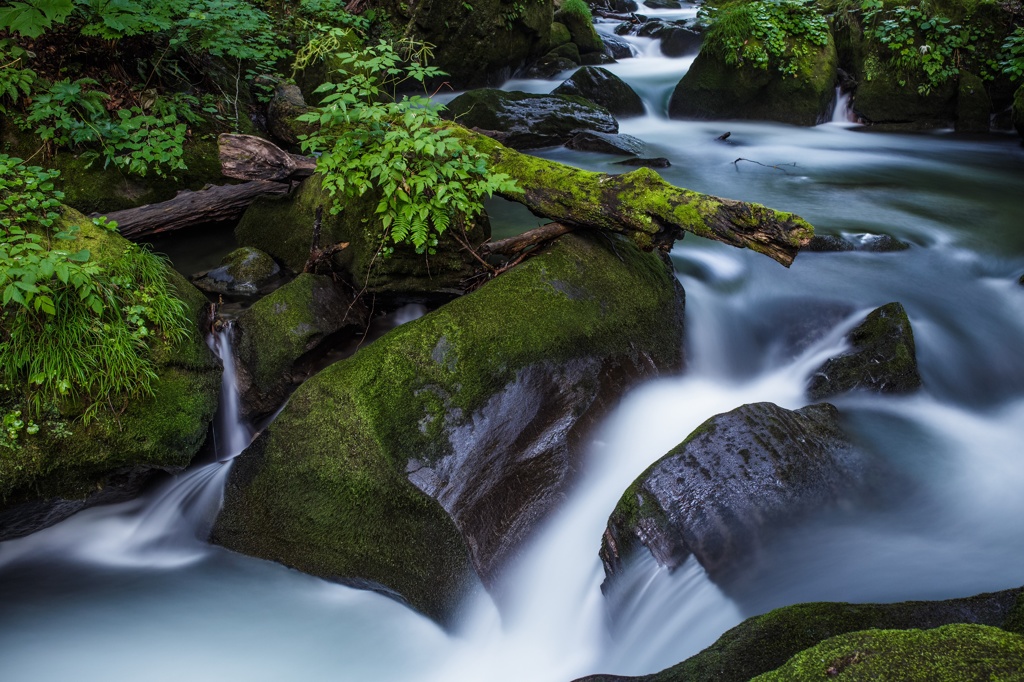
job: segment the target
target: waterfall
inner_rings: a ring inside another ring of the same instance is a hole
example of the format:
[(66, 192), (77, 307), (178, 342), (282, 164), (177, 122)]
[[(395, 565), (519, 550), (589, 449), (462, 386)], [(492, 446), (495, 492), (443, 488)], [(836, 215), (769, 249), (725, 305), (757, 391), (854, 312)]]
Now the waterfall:
[(837, 86), (835, 93), (835, 104), (831, 120), (832, 123), (848, 124), (853, 123), (861, 123), (852, 109), (852, 99), (851, 92), (843, 92), (841, 87)]

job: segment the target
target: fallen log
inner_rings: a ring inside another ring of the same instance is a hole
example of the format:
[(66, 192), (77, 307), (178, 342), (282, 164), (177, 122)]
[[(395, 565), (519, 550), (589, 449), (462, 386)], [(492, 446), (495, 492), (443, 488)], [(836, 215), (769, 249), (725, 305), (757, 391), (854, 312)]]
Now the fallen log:
[(522, 191), (517, 193), (499, 193), (504, 198), (525, 205), (534, 213), (567, 225), (624, 234), (645, 250), (657, 248), (667, 252), (686, 232), (761, 253), (788, 267), (798, 252), (813, 237), (813, 226), (795, 214), (779, 211), (757, 204), (722, 198), (676, 187), (666, 182), (653, 170), (644, 167), (618, 176), (582, 170), (517, 152), (484, 135), (453, 125), (455, 135), (489, 157), (490, 171), (506, 174), (515, 179)]
[(813, 226), (795, 214), (773, 210), (762, 205), (717, 197), (673, 186), (648, 167), (620, 175), (586, 171), (514, 151), (485, 135), (454, 124), (449, 124), (455, 136), (489, 157), (490, 171), (506, 174), (516, 180), (521, 191), (498, 193), (504, 198), (524, 205), (536, 214), (574, 228), (608, 231), (625, 235), (644, 250), (659, 249), (667, 252), (686, 232), (764, 254), (788, 267), (798, 252), (813, 236)]
[(221, 134), (218, 138), (219, 157), (223, 176), (241, 180), (266, 180), (283, 182), (309, 177), (314, 173), (316, 164), (315, 159), (286, 152), (267, 140), (255, 136), (235, 134)]
[(572, 232), (576, 228), (559, 223), (549, 223), (519, 235), (493, 242), (484, 243), (478, 248), (482, 255), (498, 254), (503, 255), (515, 255), (527, 248), (549, 241), (559, 236)]
[(107, 219), (118, 223), (118, 230), (122, 236), (131, 239), (138, 239), (199, 224), (235, 220), (241, 217), (247, 207), (256, 199), (263, 196), (282, 195), (289, 191), (289, 185), (265, 180), (258, 180), (240, 184), (215, 186), (198, 191), (183, 191), (171, 200), (105, 214)]

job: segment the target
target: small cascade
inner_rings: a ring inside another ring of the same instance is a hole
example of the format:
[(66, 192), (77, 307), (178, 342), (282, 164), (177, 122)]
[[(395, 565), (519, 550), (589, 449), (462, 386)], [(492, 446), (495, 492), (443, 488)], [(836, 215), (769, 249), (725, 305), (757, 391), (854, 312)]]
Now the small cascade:
[(831, 119), (832, 123), (848, 124), (853, 123), (860, 123), (860, 121), (852, 109), (852, 100), (851, 91), (843, 92), (842, 88), (837, 85), (835, 96), (835, 105)]
[(236, 372), (232, 349), (232, 326), (226, 323), (210, 335), (207, 343), (224, 364), (219, 407), (213, 427), (215, 461), (176, 476), (152, 495), (124, 503), (87, 509), (61, 523), (26, 537), (4, 543), (4, 564), (16, 558), (72, 557), (80, 561), (107, 565), (170, 568), (189, 564), (206, 556), (210, 550), (205, 541), (221, 504), (224, 484), (231, 460), (251, 442), (252, 430), (240, 417)]
[(234, 328), (231, 322), (221, 324), (209, 335), (207, 341), (210, 348), (222, 362), (223, 370), (219, 408), (213, 430), (214, 451), (218, 462), (226, 462), (238, 455), (251, 441), (253, 434), (251, 428), (240, 417), (240, 397), (237, 385), (237, 372), (233, 350), (234, 336)]

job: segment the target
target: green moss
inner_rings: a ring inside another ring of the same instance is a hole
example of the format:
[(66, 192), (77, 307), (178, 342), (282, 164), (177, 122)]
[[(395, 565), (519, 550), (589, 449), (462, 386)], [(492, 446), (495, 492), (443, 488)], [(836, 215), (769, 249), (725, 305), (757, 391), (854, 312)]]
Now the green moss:
[(908, 682), (977, 682), (1024, 680), (1024, 637), (983, 625), (952, 624), (932, 630), (873, 630), (846, 634), (828, 640), (795, 656), (778, 670), (754, 678), (760, 682), (828, 680), (848, 681), (873, 680), (904, 680)]
[(277, 265), (270, 256), (263, 252), (250, 247), (243, 247), (231, 252), (222, 260), (221, 265), (227, 266), (227, 274), (237, 281), (256, 283), (266, 280), (276, 274)]
[(253, 454), (246, 453), (233, 476), (214, 538), (229, 548), (278, 561), (324, 577), (369, 580), (402, 594), (414, 607), (442, 621), (449, 618), (463, 591), (470, 566), (467, 550), (452, 521), (440, 505), (405, 480), (409, 458), (431, 462), (451, 452), (444, 430), (466, 422), (494, 395), (505, 389), (525, 367), (599, 356), (618, 358), (624, 363), (648, 358), (661, 368), (679, 365), (681, 325), (673, 276), (656, 256), (639, 253), (623, 240), (610, 245), (570, 235), (542, 255), (534, 257), (474, 292), (395, 330), (351, 358), (334, 364), (300, 386)]
[[(37, 437), (23, 436), (18, 450), (0, 449), (0, 506), (50, 498), (81, 499), (103, 488), (111, 475), (123, 469), (142, 467), (176, 470), (185, 467), (205, 439), (207, 428), (216, 409), (220, 375), (218, 365), (197, 330), (205, 312), (206, 299), (176, 272), (168, 268), (167, 275), (179, 297), (185, 301), (197, 327), (191, 338), (175, 344), (157, 340), (152, 350), (159, 377), (153, 384), (155, 394), (100, 410), (94, 420), (87, 425), (75, 421), (77, 414), (52, 415)], [(65, 209), (62, 224), (82, 226), (78, 244), (90, 250), (93, 260), (106, 264), (121, 257), (128, 242), (116, 234), (95, 226), (77, 211)], [(68, 429), (74, 436), (64, 436)]]
[(557, 21), (552, 23), (550, 34), (550, 42), (552, 47), (554, 48), (571, 42), (571, 35), (567, 27), (563, 24)]
[(1024, 635), (1024, 590), (1018, 596), (1009, 614), (1001, 627), (1005, 630), (1019, 634)]

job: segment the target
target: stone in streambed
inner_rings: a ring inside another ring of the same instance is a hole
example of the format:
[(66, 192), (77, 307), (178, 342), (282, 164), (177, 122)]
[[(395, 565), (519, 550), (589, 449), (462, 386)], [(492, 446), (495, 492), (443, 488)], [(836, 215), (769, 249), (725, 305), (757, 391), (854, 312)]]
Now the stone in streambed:
[(848, 439), (839, 426), (839, 412), (834, 406), (822, 402), (792, 412), (771, 403), (754, 403), (708, 419), (683, 442), (637, 478), (625, 492), (608, 521), (600, 552), (607, 576), (614, 576), (631, 553), (644, 545), (661, 565), (675, 569), (693, 554), (714, 580), (727, 579), (752, 563), (767, 535), (778, 525), (855, 497), (867, 474), (867, 459)]
[(827, 360), (812, 376), (807, 389), (808, 396), (815, 401), (834, 395), (856, 389), (868, 390), (880, 393), (903, 393), (915, 390), (922, 384), (917, 366), (913, 333), (908, 316), (901, 303), (893, 302), (872, 311), (863, 322), (851, 331), (847, 338), (852, 347), (850, 351)]
[(270, 255), (251, 247), (241, 247), (225, 256), (218, 267), (192, 276), (193, 285), (206, 293), (242, 296), (255, 296), (263, 289), (277, 281), (281, 273), (280, 267)]
[(580, 151), (622, 155), (638, 156), (643, 150), (645, 146), (643, 141), (633, 136), (621, 134), (613, 135), (590, 132), (584, 132), (576, 135), (565, 144), (566, 148)]
[(607, 70), (599, 67), (588, 66), (578, 70), (551, 93), (555, 95), (568, 95), (581, 97), (605, 108), (615, 116), (620, 117), (642, 116), (645, 112), (644, 104), (638, 95), (622, 80)]
[(903, 251), (909, 249), (910, 245), (889, 235), (881, 234), (860, 234), (847, 238), (835, 235), (815, 235), (803, 249), (812, 252), (840, 252), (853, 251), (874, 252), (878, 253)]
[(244, 417), (251, 422), (269, 414), (283, 402), (291, 388), (305, 378), (310, 368), (301, 361), (314, 355), (346, 328), (352, 334), (365, 328), (367, 320), (366, 310), (329, 277), (305, 273), (258, 301), (240, 315), (235, 322), (235, 354), (237, 359), (238, 383)]
[(625, 240), (567, 235), (543, 252), (469, 294), (391, 332), (348, 359), (335, 363), (301, 385), (275, 422), (234, 464), (213, 540), (233, 550), (277, 561), (324, 578), (379, 587), (439, 621), (449, 622), (474, 569), (489, 584), (539, 522), (564, 495), (578, 469), (589, 431), (629, 387), (643, 378), (679, 369), (682, 339), (682, 298), (676, 279), (657, 255), (642, 253)]
[(671, 167), (671, 163), (669, 159), (662, 157), (655, 157), (651, 158), (636, 158), (615, 162), (618, 165), (632, 166), (637, 167), (660, 168), (666, 168)]
[(542, 95), (486, 89), (464, 93), (449, 103), (445, 116), (466, 127), (505, 133), (503, 144), (516, 149), (530, 149), (563, 144), (577, 133), (588, 130), (609, 134), (618, 132), (618, 123), (608, 110), (580, 97), (553, 95)]

